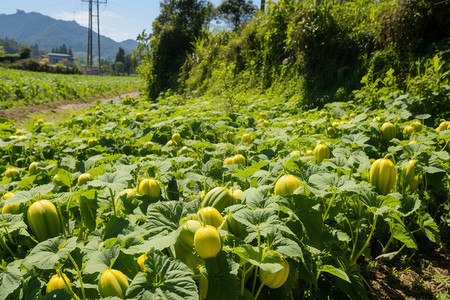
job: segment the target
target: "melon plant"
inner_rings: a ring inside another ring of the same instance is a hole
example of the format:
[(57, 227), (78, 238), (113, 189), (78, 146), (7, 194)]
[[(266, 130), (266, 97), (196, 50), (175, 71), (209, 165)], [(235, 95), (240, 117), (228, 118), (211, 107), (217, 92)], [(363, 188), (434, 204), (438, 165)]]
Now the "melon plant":
[(204, 198), (201, 205), (203, 207), (213, 207), (219, 211), (219, 212), (223, 211), (223, 209), (233, 204), (234, 200), (233, 201), (233, 196), (228, 188), (224, 187), (216, 187), (207, 193)]
[(49, 238), (55, 237), (59, 235), (61, 230), (61, 224), (59, 216), (56, 208), (54, 204), (47, 200), (37, 200), (28, 208), (27, 215), (27, 219), (32, 232), (34, 234), (38, 241), (43, 241)]
[(376, 187), (379, 192), (383, 195), (387, 195), (392, 189), (396, 182), (397, 173), (396, 168), (392, 162), (388, 159), (384, 158), (383, 159), (379, 159), (375, 161), (372, 165), (370, 169), (370, 181), (373, 186)]

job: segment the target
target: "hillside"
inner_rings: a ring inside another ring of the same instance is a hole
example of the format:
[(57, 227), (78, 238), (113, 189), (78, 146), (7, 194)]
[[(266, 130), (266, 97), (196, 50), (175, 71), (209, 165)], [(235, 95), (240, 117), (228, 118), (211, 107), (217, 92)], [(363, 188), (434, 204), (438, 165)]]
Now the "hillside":
[[(86, 52), (87, 46), (87, 28), (80, 25), (74, 21), (69, 21), (57, 20), (39, 13), (33, 12), (29, 13), (19, 10), (14, 14), (0, 14), (0, 38), (6, 38), (13, 39), (18, 42), (30, 45), (37, 44), (41, 50), (47, 49), (47, 50), (58, 47), (62, 44), (65, 44), (75, 52)], [(137, 45), (137, 41), (129, 40), (121, 42), (117, 42), (108, 37), (101, 35), (102, 58), (113, 60), (120, 46), (130, 53)], [(96, 41), (94, 41), (94, 55), (97, 55), (96, 50)]]

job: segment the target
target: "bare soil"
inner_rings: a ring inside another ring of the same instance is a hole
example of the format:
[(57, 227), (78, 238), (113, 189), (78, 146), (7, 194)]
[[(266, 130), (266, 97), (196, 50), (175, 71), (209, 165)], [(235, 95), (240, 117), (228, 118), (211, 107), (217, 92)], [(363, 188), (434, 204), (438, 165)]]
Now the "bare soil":
[(369, 272), (364, 275), (367, 282), (370, 286), (372, 290), (371, 299), (405, 299), (409, 300), (416, 299), (450, 299), (450, 259), (441, 251), (437, 251), (432, 255), (427, 257), (427, 259), (414, 259), (413, 261), (401, 262), (399, 258), (391, 261), (378, 261), (375, 267)]
[(91, 103), (98, 101), (104, 102), (114, 101), (112, 102), (118, 101), (126, 95), (131, 95), (129, 96), (136, 97), (140, 92), (132, 92), (112, 97), (100, 98), (88, 99), (66, 100), (36, 105), (25, 106), (15, 107), (11, 109), (5, 110), (0, 110), (0, 117), (8, 118), (12, 120), (24, 122), (33, 115), (40, 114), (51, 113), (49, 112), (55, 113), (68, 110), (70, 111), (79, 109), (87, 106)]

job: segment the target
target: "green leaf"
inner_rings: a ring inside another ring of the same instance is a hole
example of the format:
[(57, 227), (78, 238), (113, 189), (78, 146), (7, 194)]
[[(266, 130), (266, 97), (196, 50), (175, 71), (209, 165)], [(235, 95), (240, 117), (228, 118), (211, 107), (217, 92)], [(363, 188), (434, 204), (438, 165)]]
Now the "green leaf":
[(427, 213), (423, 213), (421, 217), (421, 221), (423, 225), (423, 231), (429, 240), (435, 243), (440, 243), (439, 227), (438, 226), (431, 216), (431, 215)]
[(267, 256), (263, 257), (263, 253), (265, 253), (264, 249), (254, 246), (247, 244), (243, 244), (238, 247), (233, 248), (234, 253), (235, 253), (242, 259), (270, 273), (274, 273), (282, 269), (282, 267), (279, 263), (279, 259), (277, 259), (273, 256)]
[(337, 277), (350, 283), (352, 283), (351, 282), (346, 272), (341, 269), (335, 267), (331, 265), (324, 265), (319, 267), (318, 268), (318, 272), (325, 272), (333, 275)]
[(90, 186), (96, 187), (103, 188), (107, 187), (112, 189), (114, 191), (120, 191), (128, 187), (128, 182), (130, 182), (133, 180), (133, 176), (129, 173), (125, 172), (116, 172), (114, 173), (106, 173), (102, 175), (99, 176), (97, 180), (91, 181), (89, 183)]
[(84, 225), (91, 231), (95, 230), (96, 226), (97, 209), (98, 207), (96, 195), (96, 190), (89, 190), (80, 195), (80, 209), (81, 219)]
[(76, 159), (71, 156), (64, 156), (61, 160), (60, 166), (68, 168), (70, 170), (75, 170), (76, 166)]
[(251, 176), (264, 167), (270, 163), (268, 162), (261, 161), (256, 163), (255, 163), (248, 167), (243, 170), (236, 169), (235, 173), (232, 175), (235, 177), (243, 178), (247, 178)]
[(90, 255), (88, 260), (86, 263), (85, 272), (89, 274), (97, 273), (101, 273), (112, 266), (120, 253), (120, 247), (114, 246), (110, 248), (104, 248), (99, 251), (94, 253)]
[(127, 290), (126, 297), (134, 299), (181, 299), (179, 300), (187, 299), (198, 300), (198, 294), (197, 286), (191, 276), (192, 272), (185, 264), (158, 251), (150, 250), (147, 255), (149, 258), (145, 261), (146, 273), (141, 272), (136, 275)]
[(147, 210), (147, 214), (146, 223), (142, 226), (147, 230), (147, 234), (144, 238), (152, 237), (161, 233), (165, 233), (166, 234), (177, 230), (180, 224), (180, 220), (184, 217), (190, 213), (194, 214), (197, 210), (195, 206), (193, 208), (185, 203), (177, 201), (166, 201), (164, 202), (158, 202), (150, 205)]
[(23, 299), (33, 299), (36, 295), (42, 288), (44, 284), (39, 278), (37, 275), (32, 275), (32, 276), (25, 279), (23, 283), (22, 294), (23, 292)]
[(84, 171), (82, 172), (86, 172), (92, 168), (96, 162), (104, 158), (102, 155), (97, 155), (90, 157), (84, 164)]
[(237, 275), (239, 267), (239, 264), (235, 262), (230, 258), (222, 251), (215, 258), (205, 259), (205, 266), (207, 270), (208, 276), (208, 288), (207, 299), (215, 299), (219, 300), (223, 299), (225, 300), (232, 299), (230, 300), (238, 299), (238, 279)]
[(37, 245), (31, 250), (30, 254), (26, 257), (27, 263), (31, 265), (38, 269), (47, 270), (53, 269), (56, 266), (64, 263), (68, 258), (68, 254), (76, 248), (76, 237), (69, 238), (67, 240), (61, 237), (55, 237), (42, 242)]
[(18, 289), (21, 284), (21, 278), (20, 273), (5, 271), (7, 272), (0, 272), (0, 300), (12, 299), (12, 293)]
[(105, 227), (103, 234), (103, 239), (106, 240), (110, 238), (117, 237), (119, 234), (123, 234), (125, 230), (129, 230), (130, 221), (126, 219), (121, 217), (111, 216), (110, 220), (108, 222)]
[(48, 193), (53, 190), (55, 184), (51, 183), (49, 184), (42, 185), (32, 188), (31, 190), (27, 191), (22, 191), (15, 193), (15, 195), (9, 198), (4, 202), (7, 204), (12, 204), (23, 203), (27, 202), (32, 199), (39, 194), (43, 195)]
[(269, 248), (270, 249), (276, 252), (284, 255), (287, 257), (298, 257), (303, 259), (303, 252), (299, 245), (294, 241), (288, 238), (283, 236), (280, 232), (274, 229), (266, 237), (266, 243)]
[(57, 174), (60, 178), (61, 182), (66, 186), (71, 187), (72, 185), (72, 173), (71, 173), (68, 171), (63, 169), (59, 169)]
[(384, 218), (385, 220), (388, 224), (390, 228), (390, 231), (394, 238), (395, 238), (404, 244), (409, 248), (416, 249), (418, 249), (416, 240), (415, 239), (413, 235), (406, 227), (401, 219), (397, 214), (391, 213), (386, 215)]
[(400, 207), (396, 210), (401, 213), (403, 217), (405, 217), (411, 214), (420, 208), (421, 202), (421, 201), (417, 195), (408, 195), (403, 199), (401, 203), (401, 207)]

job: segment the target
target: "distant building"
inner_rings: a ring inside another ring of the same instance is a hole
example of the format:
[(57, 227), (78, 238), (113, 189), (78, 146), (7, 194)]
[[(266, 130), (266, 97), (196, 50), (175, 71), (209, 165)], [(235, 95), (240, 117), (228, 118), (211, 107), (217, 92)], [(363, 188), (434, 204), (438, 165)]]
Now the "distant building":
[(48, 53), (48, 57), (50, 64), (55, 65), (53, 64), (57, 64), (64, 60), (66, 60), (68, 66), (72, 66), (74, 65), (74, 61), (72, 56), (67, 54), (55, 53)]

